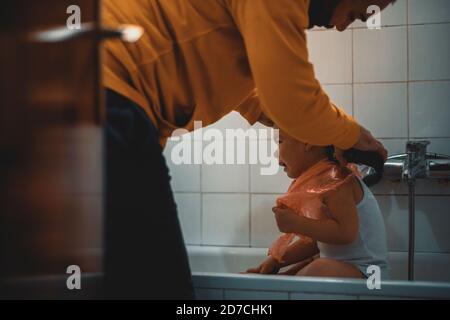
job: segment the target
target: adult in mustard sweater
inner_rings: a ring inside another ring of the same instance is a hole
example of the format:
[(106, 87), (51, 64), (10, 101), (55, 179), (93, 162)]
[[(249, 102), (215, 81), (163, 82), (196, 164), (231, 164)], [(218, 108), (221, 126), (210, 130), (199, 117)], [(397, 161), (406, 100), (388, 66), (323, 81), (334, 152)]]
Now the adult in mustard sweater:
[(104, 25), (114, 27), (124, 23), (142, 26), (145, 34), (136, 43), (128, 44), (115, 40), (104, 44), (103, 82), (106, 89), (107, 118), (106, 137), (107, 143), (105, 269), (107, 292), (113, 297), (162, 298), (193, 298), (190, 273), (169, 180), (168, 170), (161, 149), (174, 130), (181, 128), (193, 131), (194, 121), (202, 121), (204, 126), (215, 122), (233, 110), (240, 112), (250, 123), (269, 119), (291, 136), (309, 144), (322, 146), (333, 145), (340, 151), (352, 148), (376, 151), (386, 156), (385, 148), (365, 129), (341, 109), (333, 104), (316, 79), (313, 67), (309, 61), (305, 30), (314, 26), (335, 27), (342, 32), (356, 19), (367, 20), (367, 7), (377, 5), (383, 9), (396, 0), (106, 0), (102, 0), (102, 17)]

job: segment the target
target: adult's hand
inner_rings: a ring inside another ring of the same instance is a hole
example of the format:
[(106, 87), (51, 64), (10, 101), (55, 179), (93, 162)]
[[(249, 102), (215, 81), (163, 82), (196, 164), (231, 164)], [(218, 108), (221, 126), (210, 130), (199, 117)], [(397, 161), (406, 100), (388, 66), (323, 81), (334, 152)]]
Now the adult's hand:
[[(352, 148), (363, 151), (373, 151), (378, 153), (382, 155), (384, 160), (387, 160), (388, 153), (387, 151), (381, 142), (374, 138), (370, 131), (365, 128), (361, 126), (361, 131), (360, 136), (358, 141)], [(335, 155), (337, 159), (342, 165), (346, 165), (347, 162), (343, 155), (346, 150), (339, 149), (335, 149)]]

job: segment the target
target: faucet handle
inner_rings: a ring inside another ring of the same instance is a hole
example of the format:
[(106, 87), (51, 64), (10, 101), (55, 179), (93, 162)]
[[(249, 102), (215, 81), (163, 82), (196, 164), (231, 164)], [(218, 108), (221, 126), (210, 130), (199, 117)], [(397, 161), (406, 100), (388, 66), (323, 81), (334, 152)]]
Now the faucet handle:
[(419, 155), (425, 156), (427, 151), (427, 146), (430, 145), (430, 141), (424, 140), (420, 141), (408, 141), (406, 145), (406, 149), (407, 153), (413, 152)]
[(427, 172), (428, 168), (427, 159), (427, 146), (431, 143), (428, 141), (408, 141), (406, 145), (406, 151), (407, 155), (403, 170), (402, 178), (406, 180), (410, 183), (414, 183), (416, 178), (422, 178), (426, 177)]

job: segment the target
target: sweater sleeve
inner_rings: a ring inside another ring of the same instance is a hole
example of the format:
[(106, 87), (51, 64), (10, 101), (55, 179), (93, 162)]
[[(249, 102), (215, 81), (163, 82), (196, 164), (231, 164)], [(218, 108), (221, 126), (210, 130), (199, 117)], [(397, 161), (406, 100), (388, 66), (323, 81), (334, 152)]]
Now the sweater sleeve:
[(236, 109), (237, 113), (238, 112), (252, 125), (256, 123), (260, 117), (262, 112), (260, 105), (260, 102), (258, 94), (257, 89), (256, 89), (251, 92), (251, 93)]
[[(354, 119), (332, 103), (315, 77), (313, 66), (309, 62), (305, 29), (308, 25), (308, 16), (309, 0), (227, 0), (230, 12), (234, 19), (240, 31), (244, 41), (254, 81), (258, 91), (261, 109), (267, 115), (282, 129), (293, 137), (301, 141), (320, 146), (333, 145), (343, 149), (349, 149), (358, 141), (360, 133), (360, 127)], [(325, 51), (333, 48), (324, 48)]]

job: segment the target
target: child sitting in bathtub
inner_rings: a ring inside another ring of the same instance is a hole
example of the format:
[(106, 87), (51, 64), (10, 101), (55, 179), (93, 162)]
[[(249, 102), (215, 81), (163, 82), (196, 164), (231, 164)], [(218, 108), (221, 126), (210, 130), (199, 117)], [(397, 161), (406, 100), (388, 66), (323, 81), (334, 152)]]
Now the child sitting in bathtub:
[(249, 269), (246, 273), (276, 274), (284, 267), (290, 266), (289, 270), (279, 274), (286, 274), (302, 276), (360, 278), (367, 278), (373, 271), (368, 272), (368, 266), (375, 265), (380, 268), (382, 279), (386, 279), (388, 275), (386, 236), (384, 222), (375, 198), (369, 189), (350, 166), (340, 167), (334, 159), (332, 147), (321, 147), (309, 145), (296, 140), (280, 130), (279, 141), (279, 153), (280, 163), (289, 177), (295, 179), (286, 194), (277, 200), (277, 205), (273, 209), (279, 230), (285, 233), (273, 243), (269, 250), (269, 257), (257, 267)]

